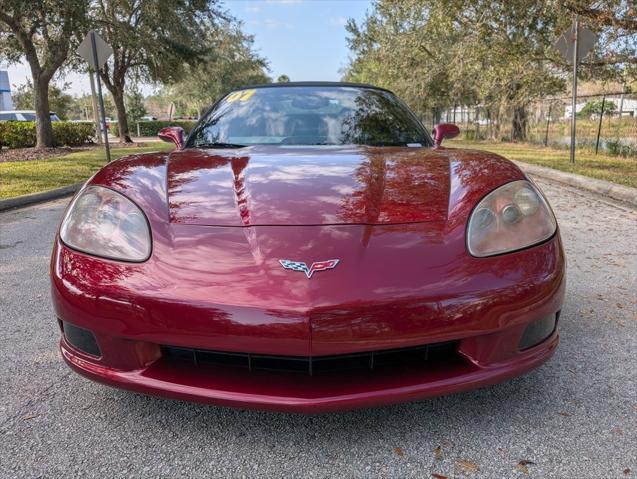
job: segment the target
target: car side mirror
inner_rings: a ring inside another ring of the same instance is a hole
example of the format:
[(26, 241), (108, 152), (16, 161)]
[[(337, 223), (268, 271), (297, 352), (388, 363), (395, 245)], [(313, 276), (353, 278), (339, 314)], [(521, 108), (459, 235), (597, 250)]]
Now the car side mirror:
[(441, 145), (442, 141), (446, 138), (450, 139), (455, 137), (459, 135), (460, 131), (459, 127), (457, 125), (449, 123), (442, 123), (435, 126), (433, 130), (434, 140), (434, 146), (437, 147)]
[(182, 127), (173, 126), (171, 127), (164, 127), (159, 131), (158, 136), (161, 140), (167, 142), (171, 142), (175, 144), (177, 149), (179, 150), (183, 149), (184, 145), (184, 131)]

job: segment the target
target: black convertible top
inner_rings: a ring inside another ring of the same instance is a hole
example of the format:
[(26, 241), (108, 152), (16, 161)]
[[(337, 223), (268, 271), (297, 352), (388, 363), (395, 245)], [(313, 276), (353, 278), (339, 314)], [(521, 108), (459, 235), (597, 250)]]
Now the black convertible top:
[(318, 81), (298, 81), (296, 82), (272, 83), (249, 85), (240, 87), (229, 91), (228, 93), (234, 91), (255, 88), (283, 88), (288, 87), (311, 86), (317, 86), (322, 87), (326, 86), (341, 87), (349, 87), (375, 89), (388, 92), (394, 94), (390, 90), (369, 84), (348, 82)]

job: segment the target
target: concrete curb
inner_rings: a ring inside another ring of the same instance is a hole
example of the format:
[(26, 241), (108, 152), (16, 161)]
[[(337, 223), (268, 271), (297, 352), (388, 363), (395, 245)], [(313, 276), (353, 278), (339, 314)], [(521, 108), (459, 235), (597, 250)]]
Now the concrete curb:
[(512, 161), (517, 165), (526, 173), (555, 182), (563, 184), (581, 189), (611, 198), (637, 208), (637, 188), (620, 185), (607, 181), (588, 177), (572, 173), (564, 172), (550, 168), (526, 163), (518, 161)]
[(45, 202), (75, 194), (84, 184), (83, 182), (60, 188), (39, 193), (31, 194), (3, 200), (0, 200), (0, 211), (23, 207)]

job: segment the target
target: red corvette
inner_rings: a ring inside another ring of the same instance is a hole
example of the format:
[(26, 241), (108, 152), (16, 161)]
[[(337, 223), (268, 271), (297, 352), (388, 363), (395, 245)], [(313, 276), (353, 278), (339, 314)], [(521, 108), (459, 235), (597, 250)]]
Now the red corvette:
[(490, 153), (440, 147), (442, 139), (459, 133), (453, 124), (434, 127), (433, 139), (409, 109), (389, 91), (366, 85), (338, 83), (290, 83), (240, 89), (225, 96), (199, 122), (185, 141), (181, 128), (164, 128), (159, 137), (175, 142), (175, 152), (134, 155), (110, 163), (89, 180), (67, 208), (51, 257), (52, 298), (62, 332), (61, 353), (71, 368), (92, 379), (139, 392), (224, 405), (312, 413), (386, 404), (467, 390), (503, 381), (533, 369), (549, 359), (558, 345), (557, 323), (565, 291), (565, 259), (555, 218), (540, 190), (512, 162)]

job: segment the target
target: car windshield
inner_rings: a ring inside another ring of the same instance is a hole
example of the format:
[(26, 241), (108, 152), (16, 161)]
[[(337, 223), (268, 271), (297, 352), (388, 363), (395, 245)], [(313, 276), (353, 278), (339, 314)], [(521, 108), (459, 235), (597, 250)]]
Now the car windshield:
[(346, 86), (281, 86), (239, 90), (231, 93), (218, 102), (200, 121), (189, 137), (187, 147), (202, 147), (218, 145), (235, 146), (265, 144), (288, 145), (343, 145), (350, 144), (380, 146), (432, 146), (431, 138), (411, 111), (390, 92), (373, 88)]

